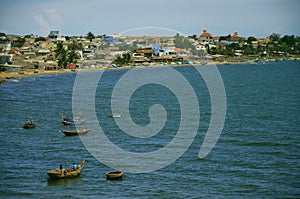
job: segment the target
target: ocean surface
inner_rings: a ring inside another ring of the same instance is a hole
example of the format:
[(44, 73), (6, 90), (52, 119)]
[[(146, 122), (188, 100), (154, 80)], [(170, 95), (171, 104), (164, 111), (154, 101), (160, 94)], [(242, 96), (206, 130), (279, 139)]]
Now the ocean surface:
[[(104, 172), (114, 170), (94, 157), (86, 148), (79, 137), (67, 137), (58, 131), (66, 128), (60, 122), (60, 113), (72, 113), (72, 94), (76, 73), (32, 77), (21, 79), (17, 82), (13, 81), (0, 85), (0, 158), (0, 198), (300, 198), (300, 62), (288, 61), (286, 62), (270, 62), (253, 64), (227, 65), (218, 66), (226, 91), (227, 108), (225, 124), (221, 136), (212, 151), (202, 159), (198, 158), (199, 151), (210, 122), (211, 108), (209, 94), (205, 83), (193, 67), (173, 67), (187, 79), (195, 91), (200, 107), (200, 119), (196, 137), (184, 154), (174, 162), (161, 169), (145, 173), (125, 173), (122, 181), (107, 181)], [(180, 109), (176, 100), (176, 96), (169, 90), (156, 84), (146, 86), (135, 92), (130, 101), (130, 114), (137, 125), (146, 126), (149, 122), (149, 107), (154, 104), (161, 104), (168, 114), (167, 122), (161, 132), (150, 138), (136, 138), (121, 132), (112, 118), (106, 117), (111, 111), (110, 99), (115, 84), (128, 70), (106, 70), (99, 83), (95, 97), (97, 117), (107, 137), (125, 150), (139, 153), (155, 151), (169, 143), (175, 135), (180, 123)], [(58, 168), (61, 163), (67, 169), (73, 162), (80, 163), (84, 158), (87, 162), (80, 177), (74, 179), (48, 180), (47, 171)], [(22, 127), (26, 118), (33, 119), (37, 126), (35, 129), (23, 129)]]

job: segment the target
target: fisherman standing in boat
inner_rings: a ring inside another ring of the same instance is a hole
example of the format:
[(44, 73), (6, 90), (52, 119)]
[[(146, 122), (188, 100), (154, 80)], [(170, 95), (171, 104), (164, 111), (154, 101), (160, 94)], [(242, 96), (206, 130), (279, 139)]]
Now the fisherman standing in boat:
[(61, 163), (59, 168), (61, 172), (62, 174), (63, 172), (63, 167)]

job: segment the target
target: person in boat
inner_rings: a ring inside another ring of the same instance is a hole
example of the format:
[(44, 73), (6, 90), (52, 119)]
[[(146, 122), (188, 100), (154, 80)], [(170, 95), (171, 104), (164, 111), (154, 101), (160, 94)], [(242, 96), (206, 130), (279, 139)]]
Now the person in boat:
[(59, 168), (60, 172), (66, 174), (67, 170), (65, 169), (63, 169), (63, 165), (61, 163)]
[(73, 168), (72, 166), (73, 171), (76, 171), (78, 168), (78, 164), (77, 166), (74, 162), (73, 164)]
[(61, 163), (59, 168), (62, 174), (63, 171), (63, 167)]
[(33, 124), (32, 121), (31, 121), (28, 119), (26, 119), (25, 122), (26, 125), (32, 125)]

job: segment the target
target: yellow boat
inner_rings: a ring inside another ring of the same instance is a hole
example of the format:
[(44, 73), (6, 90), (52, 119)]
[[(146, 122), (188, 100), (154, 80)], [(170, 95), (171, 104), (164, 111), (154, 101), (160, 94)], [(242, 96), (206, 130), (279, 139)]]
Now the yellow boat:
[(81, 173), (83, 168), (84, 168), (86, 162), (84, 159), (81, 164), (82, 165), (79, 165), (77, 170), (74, 171), (72, 168), (66, 169), (68, 170), (64, 169), (57, 169), (49, 171), (47, 173), (51, 180), (52, 179), (56, 179), (71, 178), (78, 177)]

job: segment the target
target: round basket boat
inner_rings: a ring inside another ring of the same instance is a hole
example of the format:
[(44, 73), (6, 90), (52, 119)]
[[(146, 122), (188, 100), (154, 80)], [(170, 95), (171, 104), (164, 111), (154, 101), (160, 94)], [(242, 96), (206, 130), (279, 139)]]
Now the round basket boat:
[(111, 172), (106, 172), (106, 179), (109, 180), (119, 180), (123, 178), (123, 172), (121, 171), (109, 171)]

